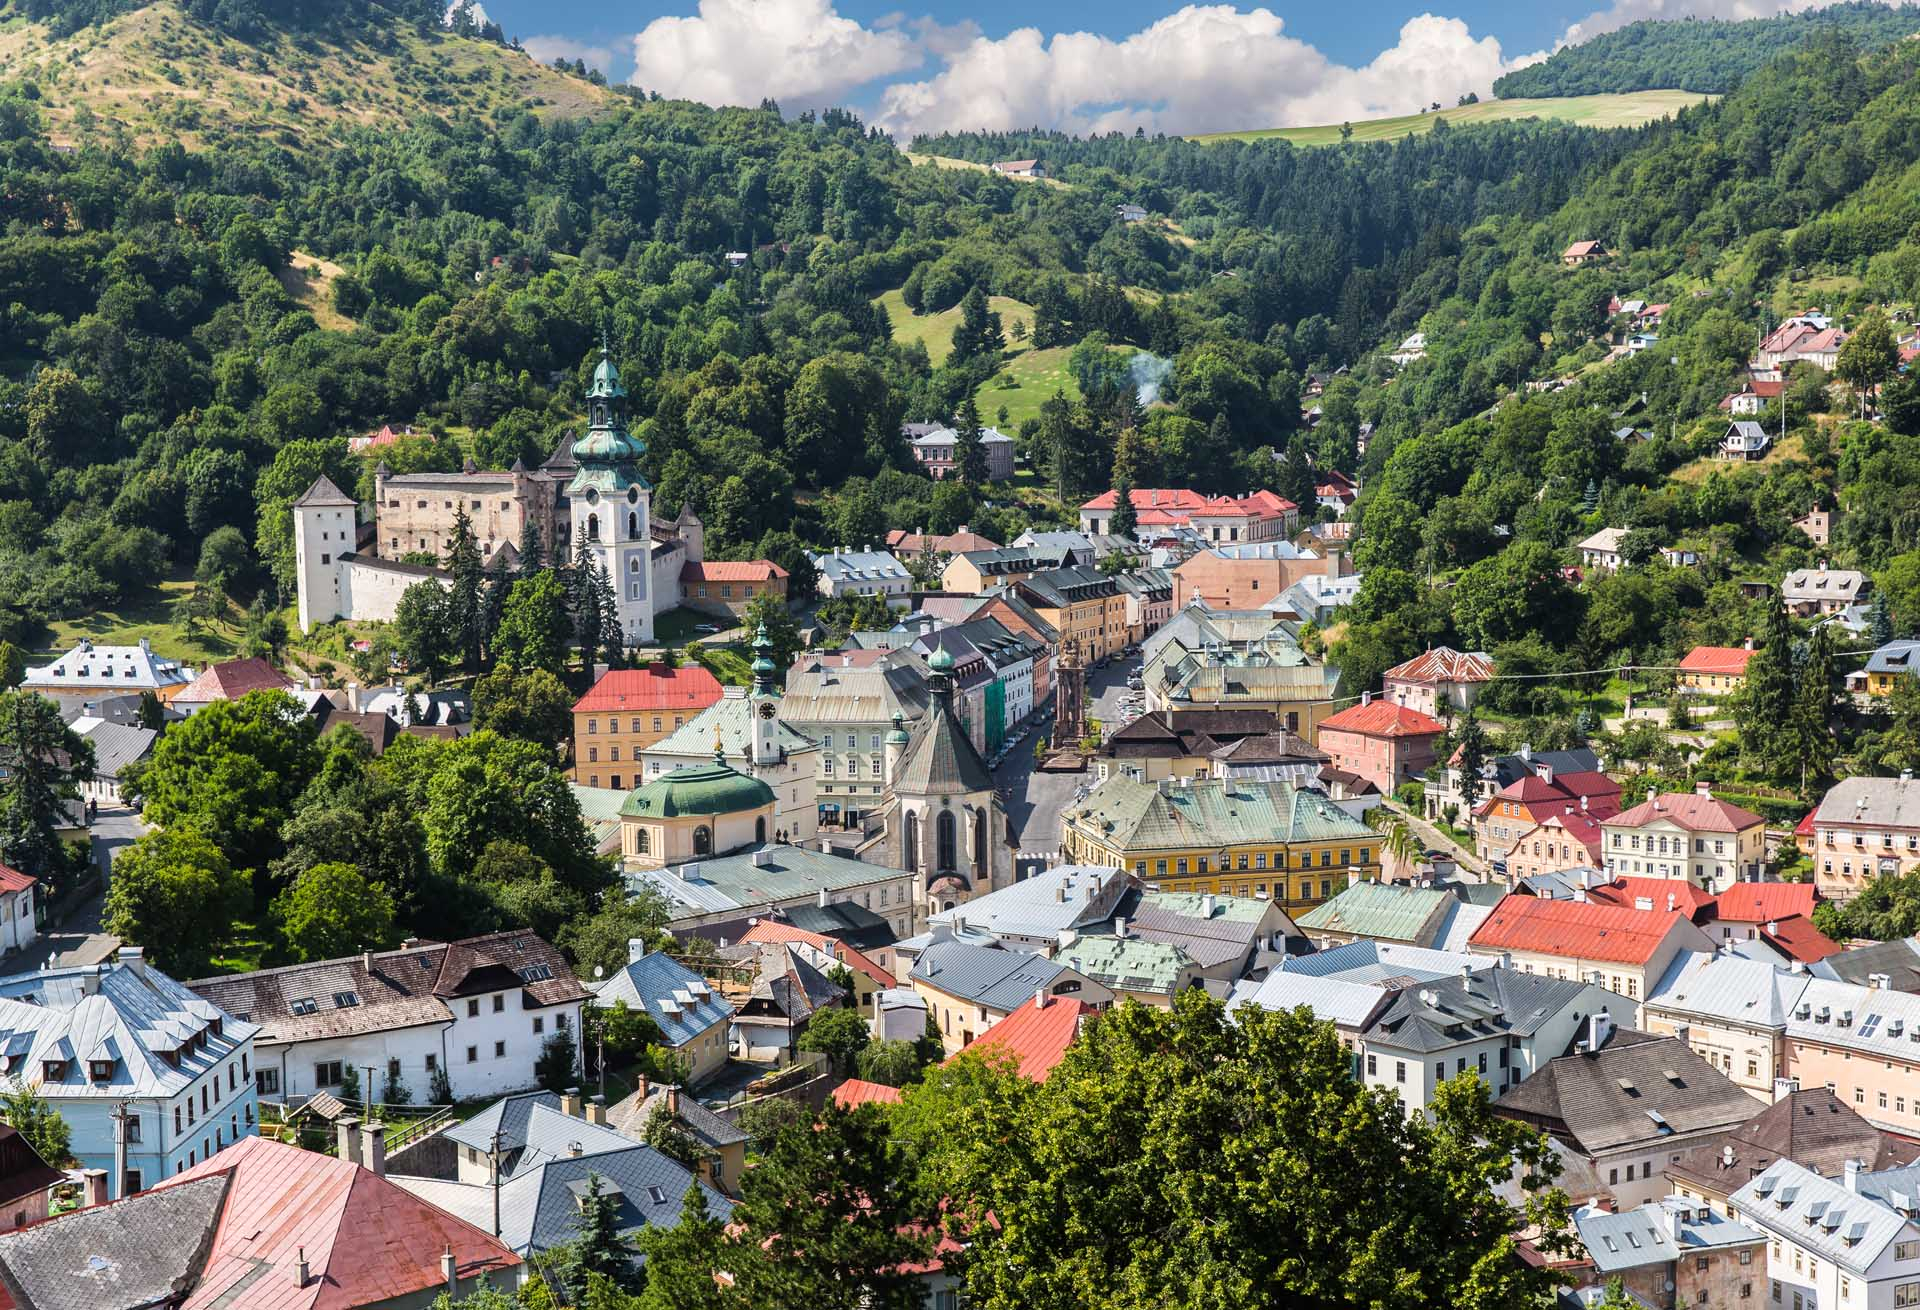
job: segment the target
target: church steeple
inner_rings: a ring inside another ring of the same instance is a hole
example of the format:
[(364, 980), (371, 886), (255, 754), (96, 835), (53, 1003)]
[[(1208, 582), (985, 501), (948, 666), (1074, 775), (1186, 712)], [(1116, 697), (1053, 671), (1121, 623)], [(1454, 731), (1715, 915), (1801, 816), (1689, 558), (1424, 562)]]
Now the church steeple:
[(751, 665), (753, 694), (757, 697), (773, 697), (779, 694), (773, 683), (777, 669), (771, 657), (773, 647), (763, 621), (758, 626), (752, 645), (756, 657)]
[(600, 359), (594, 371), (587, 395), (589, 426), (587, 432), (574, 443), (573, 452), (577, 463), (608, 465), (636, 462), (645, 452), (645, 445), (627, 430), (625, 407), (627, 394), (603, 333)]

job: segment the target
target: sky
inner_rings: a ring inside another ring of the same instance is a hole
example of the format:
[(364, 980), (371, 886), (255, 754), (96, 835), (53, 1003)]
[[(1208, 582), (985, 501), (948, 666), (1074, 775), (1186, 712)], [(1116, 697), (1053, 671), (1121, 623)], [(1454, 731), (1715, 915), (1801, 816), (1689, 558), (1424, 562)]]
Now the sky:
[(1289, 0), (1172, 3), (1168, 0), (1071, 0), (1047, 5), (989, 0), (481, 0), (488, 14), (540, 58), (575, 57), (646, 90), (717, 104), (754, 104), (771, 97), (789, 114), (833, 105), (850, 106), (903, 141), (918, 131), (1044, 127), (1083, 133), (1115, 130), (1184, 133), (1329, 123), (1409, 113), (1436, 102), (1450, 106), (1469, 91), (1487, 97), (1493, 79), (1568, 44), (1643, 18), (1756, 17), (1820, 7), (1830, 0), (1431, 0), (1431, 7), (1391, 0)]

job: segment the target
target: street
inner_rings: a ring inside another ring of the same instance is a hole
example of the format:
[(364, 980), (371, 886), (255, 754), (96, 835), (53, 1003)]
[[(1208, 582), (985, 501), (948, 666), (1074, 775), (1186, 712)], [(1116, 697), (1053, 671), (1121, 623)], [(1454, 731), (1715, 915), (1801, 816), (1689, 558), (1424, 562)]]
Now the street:
[[(996, 779), (1006, 798), (1010, 832), (1015, 833), (1018, 850), (1051, 853), (1058, 849), (1061, 830), (1060, 817), (1080, 785), (1091, 785), (1094, 773), (1039, 773), (1031, 743), (1040, 735), (1037, 731), (995, 771)], [(1102, 721), (1110, 728), (1119, 724), (1120, 698), (1124, 695), (1127, 675), (1140, 667), (1137, 656), (1088, 672), (1088, 717)], [(1051, 733), (1052, 702), (1035, 717)]]
[[(0, 960), (0, 970), (10, 975), (44, 968), (96, 964), (112, 958), (121, 940), (103, 931), (104, 883), (102, 892), (74, 909), (62, 925), (43, 932), (30, 947)], [(91, 829), (92, 857), (108, 880), (111, 876), (111, 866), (115, 853), (149, 830), (136, 813), (128, 807), (112, 806), (100, 808)]]

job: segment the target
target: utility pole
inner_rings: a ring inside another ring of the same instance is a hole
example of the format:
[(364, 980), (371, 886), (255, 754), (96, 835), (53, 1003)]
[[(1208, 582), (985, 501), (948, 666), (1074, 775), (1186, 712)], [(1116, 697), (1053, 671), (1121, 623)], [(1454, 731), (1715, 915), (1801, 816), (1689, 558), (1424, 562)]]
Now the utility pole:
[(109, 1114), (113, 1122), (113, 1142), (114, 1176), (111, 1182), (111, 1194), (115, 1200), (124, 1199), (127, 1170), (127, 1124), (129, 1117), (127, 1102), (120, 1101)]
[(493, 1234), (497, 1239), (501, 1233), (500, 1210), (500, 1144), (501, 1132), (497, 1127), (491, 1136), (489, 1155), (491, 1170), (492, 1204), (492, 1228)]

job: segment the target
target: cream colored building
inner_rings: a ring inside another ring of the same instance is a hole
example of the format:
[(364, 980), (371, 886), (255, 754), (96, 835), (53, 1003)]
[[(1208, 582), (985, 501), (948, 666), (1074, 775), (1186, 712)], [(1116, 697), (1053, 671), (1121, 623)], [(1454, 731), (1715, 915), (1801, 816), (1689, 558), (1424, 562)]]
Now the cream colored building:
[(717, 760), (709, 764), (684, 766), (632, 792), (621, 807), (621, 850), (630, 868), (658, 868), (681, 864), (767, 842), (773, 832), (775, 799), (772, 787)]
[(1592, 981), (1638, 1004), (1684, 952), (1712, 952), (1713, 940), (1682, 914), (1593, 903), (1582, 900), (1554, 900), (1511, 893), (1502, 899), (1468, 941), (1471, 953), (1497, 957), (1519, 970), (1560, 978)]
[(1729, 954), (1692, 953), (1678, 958), (1650, 992), (1642, 1008), (1641, 1027), (1650, 1032), (1681, 1037), (1699, 1055), (1760, 1101), (1771, 1102), (1775, 1079), (1787, 1076), (1784, 1036), (1793, 1008), (1808, 981), (1807, 974), (1777, 968), (1766, 960), (1748, 959)]
[(1742, 881), (1759, 881), (1766, 865), (1765, 824), (1761, 816), (1713, 797), (1707, 783), (1699, 783), (1694, 793), (1664, 793), (1601, 821), (1606, 871), (1614, 877), (1652, 877), (1685, 880), (1715, 895)]

